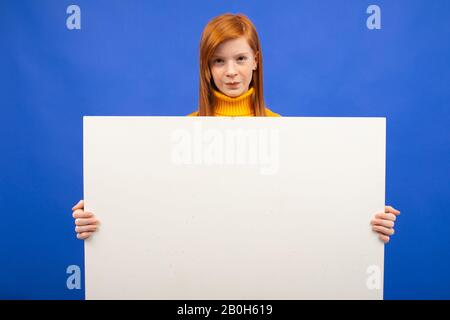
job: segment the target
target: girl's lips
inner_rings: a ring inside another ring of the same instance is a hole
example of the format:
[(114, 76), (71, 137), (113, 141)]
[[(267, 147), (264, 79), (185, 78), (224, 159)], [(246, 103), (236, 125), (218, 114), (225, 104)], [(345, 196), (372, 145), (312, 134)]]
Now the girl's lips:
[(237, 82), (235, 83), (226, 83), (227, 86), (234, 87), (236, 87), (241, 83)]

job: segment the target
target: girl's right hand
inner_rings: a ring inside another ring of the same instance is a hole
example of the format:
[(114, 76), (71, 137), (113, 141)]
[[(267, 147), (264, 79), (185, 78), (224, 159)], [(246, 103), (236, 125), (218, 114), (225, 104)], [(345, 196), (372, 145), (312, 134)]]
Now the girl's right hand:
[(84, 200), (80, 200), (72, 209), (73, 213), (73, 217), (75, 220), (75, 226), (76, 224), (75, 230), (77, 233), (77, 238), (81, 240), (87, 239), (91, 234), (97, 230), (97, 225), (100, 222), (96, 218), (92, 212), (84, 211)]

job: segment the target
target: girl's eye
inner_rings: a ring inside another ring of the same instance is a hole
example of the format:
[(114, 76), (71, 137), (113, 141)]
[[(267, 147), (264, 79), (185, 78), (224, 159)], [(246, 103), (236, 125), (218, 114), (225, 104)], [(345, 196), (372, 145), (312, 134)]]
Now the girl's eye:
[[(242, 56), (238, 58), (238, 61), (241, 62), (247, 60), (247, 57), (246, 56)], [(223, 61), (223, 59), (216, 59), (215, 58), (214, 63), (222, 63)]]

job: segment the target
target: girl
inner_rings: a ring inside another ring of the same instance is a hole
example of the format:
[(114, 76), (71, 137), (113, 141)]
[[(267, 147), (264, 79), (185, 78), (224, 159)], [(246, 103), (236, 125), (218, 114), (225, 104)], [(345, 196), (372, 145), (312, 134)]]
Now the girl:
[[(188, 115), (191, 116), (281, 116), (267, 108), (264, 103), (263, 92), (262, 51), (256, 30), (252, 22), (245, 16), (241, 14), (224, 14), (212, 19), (206, 26), (202, 34), (200, 46), (200, 86), (198, 110)], [(385, 211), (376, 213), (371, 221), (372, 229), (379, 234), (380, 240), (387, 244), (394, 232), (394, 224), (397, 216), (401, 213), (390, 206), (385, 206)], [(72, 209), (78, 239), (86, 239), (96, 230), (99, 222), (92, 212), (84, 212), (84, 200), (80, 200)]]

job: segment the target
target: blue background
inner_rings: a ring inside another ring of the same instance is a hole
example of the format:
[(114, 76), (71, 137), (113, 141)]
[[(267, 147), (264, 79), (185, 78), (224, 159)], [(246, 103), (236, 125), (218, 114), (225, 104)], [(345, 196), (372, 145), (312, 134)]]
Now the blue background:
[[(266, 102), (272, 110), (285, 116), (378, 116), (387, 118), (387, 154), (386, 203), (401, 210), (395, 234), (385, 251), (385, 299), (450, 299), (450, 202), (449, 198), (450, 50), (450, 1), (403, 0), (389, 1), (376, 0), (234, 1), (64, 1), (58, 0), (26, 1), (0, 0), (0, 103), (2, 115), (0, 130), (1, 151), (0, 192), (0, 299), (84, 299), (84, 290), (67, 290), (67, 265), (84, 265), (83, 241), (76, 240), (71, 208), (83, 196), (82, 155), (82, 115), (185, 115), (196, 110), (198, 95), (198, 47), (203, 26), (213, 17), (226, 12), (247, 14), (256, 26), (262, 43)], [(382, 30), (369, 30), (366, 26), (367, 8), (371, 3), (381, 7)], [(67, 30), (67, 8), (71, 3), (81, 7), (81, 30)]]

